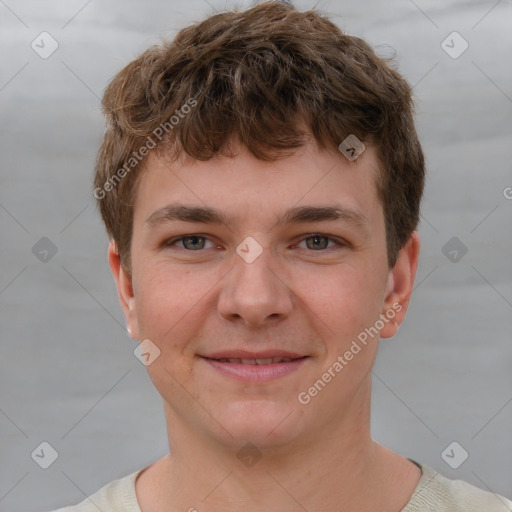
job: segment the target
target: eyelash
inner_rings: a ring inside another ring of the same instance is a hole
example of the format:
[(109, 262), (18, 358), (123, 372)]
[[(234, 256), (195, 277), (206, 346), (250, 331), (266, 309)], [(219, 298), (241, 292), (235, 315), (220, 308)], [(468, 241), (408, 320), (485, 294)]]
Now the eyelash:
[[(344, 247), (348, 247), (351, 245), (349, 243), (341, 239), (322, 233), (313, 233), (305, 236), (297, 243), (300, 243), (311, 238), (319, 237), (320, 238), (325, 238), (335, 243), (338, 248)], [(189, 234), (183, 236), (167, 240), (163, 244), (164, 248), (168, 248), (173, 246), (187, 238), (196, 238), (203, 239), (207, 240), (211, 242), (207, 236), (199, 234)], [(207, 249), (190, 250), (183, 247), (179, 248), (183, 250), (190, 253), (197, 252), (202, 252)], [(312, 252), (325, 252), (329, 249), (332, 249), (336, 247), (328, 247), (324, 249), (315, 250), (311, 249), (305, 249)]]

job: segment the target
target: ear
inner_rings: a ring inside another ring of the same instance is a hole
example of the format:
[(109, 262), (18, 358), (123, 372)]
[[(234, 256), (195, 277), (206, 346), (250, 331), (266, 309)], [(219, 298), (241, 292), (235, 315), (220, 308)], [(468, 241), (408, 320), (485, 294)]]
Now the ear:
[(132, 278), (131, 274), (123, 267), (117, 247), (117, 244), (112, 240), (109, 245), (108, 252), (108, 259), (111, 270), (117, 286), (119, 300), (124, 314), (127, 325), (127, 329), (130, 336), (135, 339), (139, 339), (139, 333), (136, 310), (135, 300), (133, 291)]
[(408, 308), (413, 288), (419, 259), (420, 245), (420, 240), (418, 232), (414, 230), (409, 239), (400, 251), (396, 262), (394, 266), (389, 272), (388, 280), (382, 314), (389, 320), (380, 332), (380, 338), (389, 338), (395, 335), (404, 319)]

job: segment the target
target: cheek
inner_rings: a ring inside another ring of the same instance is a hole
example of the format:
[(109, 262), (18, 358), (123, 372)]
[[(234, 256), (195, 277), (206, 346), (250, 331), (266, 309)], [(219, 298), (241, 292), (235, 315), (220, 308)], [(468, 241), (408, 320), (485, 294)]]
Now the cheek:
[(135, 293), (137, 310), (141, 334), (153, 340), (157, 340), (161, 342), (164, 335), (181, 318), (185, 315), (187, 308), (187, 301), (183, 294), (182, 285), (177, 275), (171, 279), (171, 274), (160, 271), (154, 267), (150, 269), (143, 269)]
[(141, 335), (154, 340), (159, 345), (166, 348), (179, 348), (190, 337), (200, 324), (196, 317), (204, 313), (204, 305), (209, 299), (208, 291), (215, 287), (220, 278), (211, 269), (200, 272), (196, 269), (186, 270), (173, 268), (165, 261), (164, 263), (154, 263), (141, 271), (136, 292), (136, 306)]
[(378, 316), (382, 306), (383, 284), (370, 269), (347, 265), (330, 269), (320, 268), (315, 272), (309, 273), (300, 286), (300, 298), (316, 315), (324, 325), (327, 332), (332, 336), (346, 340), (348, 336), (353, 336), (373, 322)]

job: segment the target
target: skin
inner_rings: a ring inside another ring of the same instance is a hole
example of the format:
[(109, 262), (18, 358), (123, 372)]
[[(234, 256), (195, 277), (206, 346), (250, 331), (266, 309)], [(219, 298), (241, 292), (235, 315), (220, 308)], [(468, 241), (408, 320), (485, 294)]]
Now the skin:
[[(130, 273), (122, 266), (113, 241), (109, 248), (109, 260), (129, 330), (136, 340), (150, 339), (161, 353), (146, 369), (162, 398), (167, 422), (170, 453), (144, 470), (135, 483), (137, 496), (142, 512), (198, 510), (202, 511), (314, 511), (318, 512), (375, 510), (397, 512), (405, 506), (422, 475), (418, 467), (372, 440), (370, 430), (371, 371), (378, 349), (378, 336), (374, 336), (308, 404), (299, 403), (298, 394), (308, 390), (350, 347), (359, 334), (399, 303), (401, 309), (380, 331), (381, 338), (393, 337), (404, 318), (413, 286), (419, 255), (419, 235), (415, 231), (402, 249), (392, 270), (387, 264), (384, 213), (374, 185), (379, 166), (372, 146), (354, 162), (310, 143), (290, 155), (273, 162), (258, 161), (242, 146), (235, 156), (197, 162), (186, 156), (173, 163), (150, 154), (135, 199)], [(198, 355), (229, 349), (263, 350), (280, 348), (309, 356), (299, 370), (274, 381), (262, 383), (239, 382), (216, 371)], [(230, 220), (225, 224), (196, 223), (174, 220), (151, 225), (147, 220), (156, 210), (173, 203), (220, 209)], [(367, 220), (360, 223), (344, 219), (277, 225), (277, 220), (289, 207), (335, 205), (359, 214)], [(250, 264), (237, 254), (236, 248), (249, 235), (262, 247), (262, 253)], [(262, 458), (249, 468), (236, 456), (239, 449), (250, 441)], [(188, 234), (205, 237), (177, 241)]]

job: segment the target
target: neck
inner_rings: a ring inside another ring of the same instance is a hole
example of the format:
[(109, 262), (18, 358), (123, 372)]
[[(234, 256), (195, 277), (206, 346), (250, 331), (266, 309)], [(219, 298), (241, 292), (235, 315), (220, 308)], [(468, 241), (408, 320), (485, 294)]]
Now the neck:
[[(246, 512), (254, 512), (263, 510), (332, 512), (338, 510), (366, 510), (373, 506), (385, 511), (383, 504), (391, 486), (395, 486), (399, 470), (402, 478), (404, 470), (414, 471), (412, 464), (372, 440), (369, 427), (370, 405), (368, 393), (368, 400), (353, 404), (353, 410), (323, 426), (322, 430), (286, 443), (264, 446), (252, 455), (260, 454), (261, 458), (239, 460), (236, 453), (245, 442), (239, 442), (233, 450), (189, 428), (166, 406), (171, 453), (156, 464), (153, 473), (146, 476), (154, 481), (152, 493), (140, 493), (139, 499), (143, 512), (152, 512), (149, 495), (153, 496), (154, 510), (217, 512), (233, 512), (242, 508)], [(415, 483), (405, 495), (392, 498), (402, 507), (405, 505), (419, 478), (417, 467)], [(159, 496), (157, 505), (154, 500), (155, 495)]]

